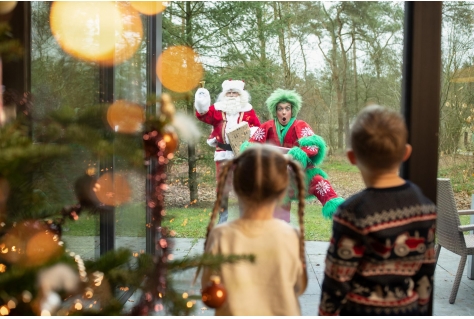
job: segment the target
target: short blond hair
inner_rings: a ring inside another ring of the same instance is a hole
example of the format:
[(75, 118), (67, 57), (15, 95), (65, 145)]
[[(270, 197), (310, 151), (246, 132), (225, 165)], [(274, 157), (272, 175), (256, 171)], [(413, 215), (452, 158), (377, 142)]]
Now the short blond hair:
[(388, 169), (400, 164), (403, 160), (408, 133), (404, 119), (400, 113), (388, 109), (388, 108), (377, 105), (370, 105), (361, 110), (352, 126), (350, 138), (351, 147), (355, 154), (357, 160), (372, 169)]

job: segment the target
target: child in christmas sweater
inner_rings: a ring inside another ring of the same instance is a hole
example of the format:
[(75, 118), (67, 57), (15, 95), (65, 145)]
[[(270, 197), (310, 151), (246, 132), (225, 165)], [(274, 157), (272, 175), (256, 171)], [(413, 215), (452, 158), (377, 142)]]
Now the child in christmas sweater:
[(411, 147), (407, 142), (407, 130), (400, 114), (375, 105), (368, 107), (361, 111), (351, 130), (351, 149), (346, 153), (350, 162), (358, 167), (367, 188), (351, 197), (341, 204), (333, 218), (333, 233), (327, 255), (319, 311), (319, 315), (426, 315), (429, 302), (432, 297), (433, 278), (435, 267), (434, 240), (436, 217), (436, 206), (425, 197), (417, 186), (399, 177), (398, 173), (399, 165), (411, 155)]
[[(304, 229), (303, 225), (304, 203), (304, 176), (298, 163), (284, 157), (281, 153), (263, 145), (256, 145), (249, 148), (237, 157), (223, 165), (219, 178), (217, 197), (206, 237), (205, 252), (211, 254), (234, 255), (243, 255), (254, 254), (255, 263), (241, 262), (234, 264), (224, 264), (217, 274), (208, 269), (204, 268), (202, 279), (203, 289), (208, 283), (212, 275), (219, 275), (227, 291), (227, 298), (223, 305), (216, 310), (216, 315), (267, 315), (278, 316), (289, 315), (293, 316), (301, 314), (298, 296), (304, 292), (307, 282), (304, 249)], [(299, 190), (299, 202), (298, 211), (300, 228), (299, 232), (287, 223), (279, 219), (272, 218), (275, 207), (284, 196), (289, 182), (288, 165), (295, 173)], [(233, 170), (233, 185), (242, 207), (242, 213), (239, 219), (213, 227), (217, 216), (225, 179), (232, 168)]]

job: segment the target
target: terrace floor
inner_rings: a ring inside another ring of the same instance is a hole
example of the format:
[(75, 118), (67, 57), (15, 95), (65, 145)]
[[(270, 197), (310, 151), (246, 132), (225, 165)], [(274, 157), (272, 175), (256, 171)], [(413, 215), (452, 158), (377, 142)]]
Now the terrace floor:
[[(467, 279), (467, 265), (466, 265), (455, 303), (451, 305), (448, 301), (459, 262), (460, 257), (442, 248), (436, 269), (435, 278), (433, 315), (442, 316), (474, 316), (474, 280)], [(303, 315), (308, 316), (317, 315), (321, 291), (321, 287), (324, 271), (324, 261), (329, 242), (306, 241), (306, 248), (309, 282), (306, 292), (299, 298)], [(95, 257), (98, 245), (98, 239), (91, 237), (62, 236), (69, 250), (81, 255), (85, 259)], [(203, 239), (175, 238), (173, 254), (175, 258), (181, 258), (201, 254), (203, 250)], [(195, 270), (190, 270), (176, 275), (175, 282), (178, 288), (191, 294), (199, 294), (199, 283), (192, 286), (192, 282)], [(116, 247), (126, 247), (139, 253), (145, 246), (145, 237), (116, 237)], [(195, 306), (197, 308), (196, 315), (213, 315), (214, 311), (205, 307), (199, 300)], [(132, 295), (127, 302), (126, 307), (131, 307), (138, 296)]]

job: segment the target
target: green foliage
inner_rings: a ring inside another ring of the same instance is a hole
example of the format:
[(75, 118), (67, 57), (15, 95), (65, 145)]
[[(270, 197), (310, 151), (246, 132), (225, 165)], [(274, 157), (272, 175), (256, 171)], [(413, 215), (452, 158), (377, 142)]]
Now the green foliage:
[(0, 22), (0, 55), (6, 62), (14, 60), (18, 60), (23, 54), (23, 49), (19, 41), (12, 37), (11, 29), (10, 25), (6, 22)]
[(472, 156), (458, 156), (457, 160), (455, 159), (451, 165), (447, 165), (439, 169), (438, 173), (438, 177), (449, 178), (452, 184), (454, 192), (465, 192), (469, 194), (473, 193), (474, 187), (474, 163), (472, 160)]

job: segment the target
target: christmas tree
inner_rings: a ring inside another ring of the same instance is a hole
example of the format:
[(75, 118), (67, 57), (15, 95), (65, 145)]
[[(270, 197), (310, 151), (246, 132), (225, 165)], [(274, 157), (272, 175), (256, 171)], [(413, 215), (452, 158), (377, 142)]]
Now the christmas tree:
[[(0, 315), (124, 315), (123, 305), (117, 297), (117, 291), (135, 288), (142, 295), (129, 313), (135, 315), (150, 315), (160, 311), (173, 315), (189, 315), (194, 309), (188, 302), (202, 296), (184, 296), (173, 287), (173, 274), (189, 269), (203, 266), (217, 268), (224, 263), (239, 262), (243, 260), (253, 260), (253, 256), (217, 256), (203, 255), (181, 260), (171, 260), (170, 255), (173, 245), (171, 230), (161, 226), (164, 216), (164, 192), (166, 181), (166, 165), (172, 158), (178, 142), (178, 135), (186, 136), (188, 130), (195, 130), (193, 122), (180, 114), (175, 114), (175, 109), (170, 97), (166, 94), (157, 98), (151, 97), (149, 102), (159, 105), (159, 114), (146, 116), (138, 110), (140, 120), (137, 127), (137, 110), (130, 107), (122, 108), (115, 117), (110, 104), (86, 107), (78, 111), (66, 107), (62, 107), (44, 117), (33, 142), (29, 116), (23, 113), (7, 112), (6, 97), (0, 100)], [(70, 155), (78, 145), (89, 150), (94, 157), (119, 155), (132, 167), (151, 166), (151, 173), (147, 178), (152, 182), (151, 192), (146, 194), (148, 204), (152, 204), (152, 221), (150, 225), (158, 234), (156, 244), (157, 251), (155, 255), (144, 254), (133, 255), (129, 249), (119, 249), (110, 251), (95, 260), (84, 260), (69, 249), (62, 239), (62, 229), (69, 223), (73, 223), (86, 214), (105, 213), (118, 204), (119, 193), (114, 193), (112, 202), (105, 199), (112, 192), (104, 190), (106, 186), (84, 167), (85, 174), (74, 185), (76, 200), (65, 206), (50, 203), (45, 195), (51, 182), (47, 163)], [(15, 41), (8, 36), (8, 24), (0, 24), (0, 53), (2, 58), (13, 56), (18, 57), (22, 50)], [(21, 106), (31, 107), (29, 96), (11, 98), (15, 107)], [(135, 137), (130, 132), (142, 135), (143, 145), (137, 145)], [(212, 293), (205, 298), (213, 298)]]

